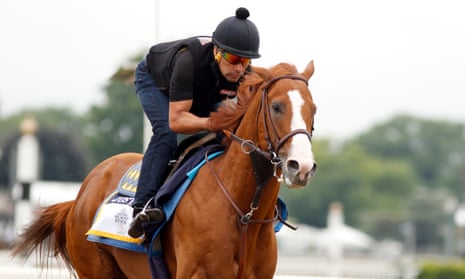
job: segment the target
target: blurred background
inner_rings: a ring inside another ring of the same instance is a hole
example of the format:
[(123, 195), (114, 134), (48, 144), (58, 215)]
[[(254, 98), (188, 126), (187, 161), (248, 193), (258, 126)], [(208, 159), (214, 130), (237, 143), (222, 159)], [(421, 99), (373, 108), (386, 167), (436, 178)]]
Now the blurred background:
[[(123, 152), (143, 152), (143, 117), (132, 82), (132, 71), (150, 47), (157, 42), (195, 35), (210, 35), (220, 20), (233, 15), (237, 7), (247, 7), (260, 33), (262, 58), (253, 61), (254, 65), (266, 67), (282, 62), (293, 62), (301, 71), (310, 60), (314, 60), (316, 69), (309, 86), (318, 109), (315, 121), (314, 152), (319, 165), (316, 177), (308, 187), (298, 190), (282, 189), (281, 196), (288, 206), (291, 222), (300, 228), (295, 232), (285, 228), (277, 234), (280, 252), (279, 273), (366, 278), (418, 278), (426, 270), (453, 269), (464, 276), (465, 236), (465, 69), (465, 2), (459, 0), (393, 1), (343, 0), (248, 1), (80, 0), (5, 0), (0, 5), (0, 33), (2, 40), (0, 55), (0, 247), (8, 251), (16, 236), (15, 212), (20, 201), (29, 200), (36, 204), (73, 197), (77, 186), (97, 163), (112, 155)], [(22, 157), (18, 148), (25, 135), (33, 136), (38, 156), (33, 160)], [(37, 172), (21, 174), (19, 161), (37, 166)], [(23, 185), (30, 188), (26, 196)]]

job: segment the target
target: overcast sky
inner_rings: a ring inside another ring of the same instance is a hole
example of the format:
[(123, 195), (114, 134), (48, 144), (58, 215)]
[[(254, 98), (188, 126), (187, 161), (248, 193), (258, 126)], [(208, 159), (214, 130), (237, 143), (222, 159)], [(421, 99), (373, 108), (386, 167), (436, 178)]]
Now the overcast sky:
[(250, 10), (250, 18), (258, 27), (261, 37), (261, 58), (253, 61), (255, 65), (267, 67), (280, 62), (292, 62), (301, 70), (311, 60), (315, 61), (316, 71), (309, 84), (318, 107), (315, 136), (345, 137), (357, 134), (400, 113), (405, 113), (420, 117), (465, 123), (465, 1), (459, 0), (314, 0), (289, 1), (267, 0), (227, 1), (189, 0), (107, 0), (1, 0), (0, 8), (0, 118), (28, 108), (67, 107), (79, 113), (85, 113), (91, 105), (100, 103), (103, 99), (102, 89), (113, 72), (130, 58), (145, 51), (155, 42), (195, 35), (210, 35), (221, 20), (232, 15), (237, 7), (244, 6)]

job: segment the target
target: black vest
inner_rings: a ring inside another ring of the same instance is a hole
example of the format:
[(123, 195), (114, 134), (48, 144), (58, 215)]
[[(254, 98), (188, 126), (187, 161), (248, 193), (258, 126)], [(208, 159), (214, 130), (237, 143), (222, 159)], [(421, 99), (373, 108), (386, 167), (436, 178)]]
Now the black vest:
[(213, 45), (210, 37), (192, 37), (185, 39), (162, 43), (152, 46), (147, 56), (147, 65), (159, 89), (165, 92), (169, 92), (170, 83), (172, 71), (176, 58), (176, 54), (183, 49), (188, 48), (191, 52), (193, 58), (194, 68), (193, 101), (191, 112), (199, 116), (208, 116), (211, 111), (215, 110), (217, 103), (223, 100), (227, 97), (235, 97), (238, 84), (227, 81), (221, 74), (218, 66), (213, 57)]

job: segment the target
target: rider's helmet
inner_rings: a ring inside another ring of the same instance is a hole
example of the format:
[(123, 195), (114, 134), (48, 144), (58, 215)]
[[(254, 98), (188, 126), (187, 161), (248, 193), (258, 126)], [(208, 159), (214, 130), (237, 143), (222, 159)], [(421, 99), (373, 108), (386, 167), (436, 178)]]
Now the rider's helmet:
[(259, 58), (260, 54), (258, 53), (259, 45), (259, 33), (254, 23), (247, 19), (250, 15), (248, 9), (241, 7), (236, 10), (235, 16), (224, 19), (217, 27), (212, 36), (213, 43), (218, 47), (229, 53), (242, 57), (249, 58)]

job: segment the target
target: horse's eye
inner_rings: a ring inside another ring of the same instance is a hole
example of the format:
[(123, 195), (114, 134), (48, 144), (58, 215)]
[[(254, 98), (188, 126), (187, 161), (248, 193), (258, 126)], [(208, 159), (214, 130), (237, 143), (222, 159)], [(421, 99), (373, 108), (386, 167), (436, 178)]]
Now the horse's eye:
[(280, 113), (284, 112), (282, 110), (281, 104), (279, 103), (272, 103), (271, 105), (271, 109), (272, 109), (274, 113)]
[(255, 91), (255, 87), (252, 85), (251, 84), (248, 88), (249, 93), (254, 93)]

